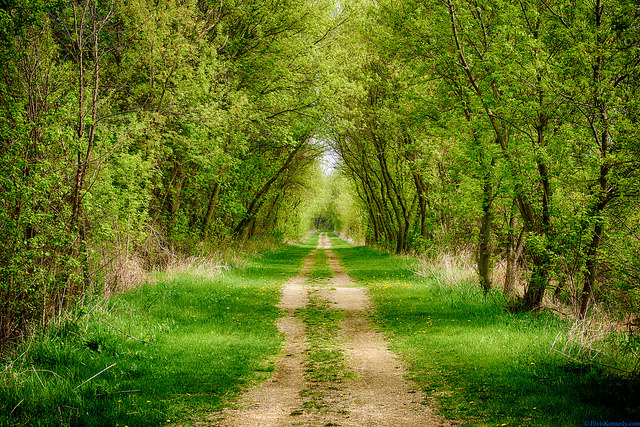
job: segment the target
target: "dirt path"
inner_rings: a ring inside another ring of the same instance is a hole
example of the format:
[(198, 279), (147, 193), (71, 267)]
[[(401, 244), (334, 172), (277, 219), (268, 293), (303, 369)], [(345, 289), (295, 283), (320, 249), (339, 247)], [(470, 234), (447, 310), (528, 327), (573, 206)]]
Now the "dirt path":
[[(324, 232), (317, 248), (326, 250), (334, 276), (326, 283), (309, 282), (306, 277), (316, 251), (308, 258), (300, 275), (288, 281), (284, 286), (280, 305), (287, 315), (280, 320), (278, 326), (286, 340), (283, 356), (276, 362), (275, 371), (271, 378), (245, 394), (237, 405), (238, 409), (225, 411), (223, 425), (228, 426), (449, 426), (448, 422), (434, 415), (432, 409), (424, 403), (425, 399), (422, 393), (405, 380), (406, 372), (396, 355), (389, 351), (383, 336), (372, 328), (367, 318), (370, 302), (366, 288), (358, 287), (343, 270), (335, 256), (329, 249), (332, 244)], [(349, 375), (330, 383), (314, 384), (306, 378), (308, 343), (304, 323), (296, 317), (295, 311), (306, 306), (311, 295), (328, 302), (331, 306), (344, 312), (344, 318), (334, 346), (342, 352)], [(311, 393), (316, 401), (321, 401), (322, 405), (313, 407), (308, 404)]]
[(306, 306), (308, 299), (305, 277), (313, 260), (313, 252), (307, 259), (300, 274), (286, 282), (283, 286), (279, 307), (286, 312), (286, 316), (280, 319), (277, 326), (280, 332), (284, 335), (285, 343), (282, 356), (276, 361), (274, 373), (272, 377), (255, 388), (245, 393), (238, 404), (238, 409), (225, 411), (224, 426), (277, 426), (288, 425), (287, 420), (291, 418), (290, 414), (302, 405), (301, 392), (304, 386), (304, 352), (305, 330), (303, 322), (294, 316), (295, 310)]

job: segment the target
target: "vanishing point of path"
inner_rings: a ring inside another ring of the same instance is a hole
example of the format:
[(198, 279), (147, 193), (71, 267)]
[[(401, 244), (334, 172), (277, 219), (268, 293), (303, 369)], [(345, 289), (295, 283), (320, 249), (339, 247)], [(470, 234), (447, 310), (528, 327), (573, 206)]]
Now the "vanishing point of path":
[[(366, 288), (357, 286), (343, 270), (330, 248), (331, 242), (325, 233), (321, 233), (318, 248), (326, 250), (333, 276), (328, 282), (311, 281), (307, 278), (316, 250), (309, 255), (300, 274), (283, 285), (280, 307), (286, 312), (277, 325), (286, 340), (282, 355), (275, 363), (275, 371), (270, 378), (242, 396), (235, 409), (225, 411), (223, 425), (230, 426), (445, 426), (450, 424), (433, 413), (420, 390), (405, 379), (406, 373), (398, 357), (390, 352), (383, 336), (372, 328), (367, 316), (370, 302)], [(320, 302), (326, 306), (343, 311), (341, 327), (330, 344), (335, 351), (340, 353), (347, 375), (320, 384), (309, 378), (310, 335), (298, 313), (310, 304), (311, 300)]]

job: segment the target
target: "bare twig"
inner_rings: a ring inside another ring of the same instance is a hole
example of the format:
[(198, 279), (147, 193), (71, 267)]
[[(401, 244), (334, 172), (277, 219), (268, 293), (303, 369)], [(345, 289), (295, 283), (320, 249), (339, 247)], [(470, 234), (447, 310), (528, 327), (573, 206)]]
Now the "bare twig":
[(20, 405), (24, 400), (23, 398), (12, 410), (9, 415), (12, 415), (13, 413)]
[(106, 371), (116, 366), (116, 363), (113, 363), (113, 364), (105, 368), (91, 377), (74, 388), (77, 389), (86, 383), (92, 380)]
[(44, 390), (45, 387), (39, 375), (35, 369), (33, 365), (32, 364), (32, 369), (40, 383)]
[(30, 348), (33, 341), (33, 339), (31, 339), (28, 344), (27, 349), (15, 359), (8, 364), (7, 364), (5, 368), (8, 370), (12, 368), (14, 364), (28, 352)]
[(79, 408), (77, 408), (65, 405), (61, 405), (57, 407), (61, 416), (62, 416), (61, 408), (69, 409), (71, 411), (75, 411), (76, 415), (80, 414), (79, 413)]
[[(628, 370), (622, 369), (618, 367), (603, 363), (594, 361), (592, 358), (589, 362), (595, 365), (615, 370), (627, 374), (632, 374), (633, 372)], [(554, 349), (556, 348), (552, 348), (550, 349), (554, 351), (575, 362), (583, 366), (584, 362), (572, 357), (569, 355), (561, 351)]]
[(44, 369), (40, 369), (36, 371), (39, 372), (45, 372), (50, 373), (56, 376), (64, 381), (68, 383), (68, 381), (63, 377), (57, 373), (53, 371)]
[(581, 364), (583, 363), (579, 360), (575, 358), (574, 358), (567, 354), (554, 348), (552, 348), (550, 349), (579, 364)]

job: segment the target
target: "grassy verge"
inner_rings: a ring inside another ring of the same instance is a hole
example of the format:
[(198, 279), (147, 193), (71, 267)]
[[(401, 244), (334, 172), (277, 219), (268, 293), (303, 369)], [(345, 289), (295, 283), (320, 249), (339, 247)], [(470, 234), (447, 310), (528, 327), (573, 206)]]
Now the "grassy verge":
[(564, 426), (591, 425), (591, 421), (608, 422), (640, 422), (640, 385), (611, 375), (600, 368), (580, 365), (550, 350), (556, 335), (566, 333), (568, 325), (548, 313), (514, 315), (504, 311), (501, 295), (492, 293), (485, 296), (472, 281), (466, 283), (446, 284), (414, 275), (410, 260), (376, 251), (366, 247), (352, 247), (333, 237), (333, 252), (340, 258), (348, 273), (356, 280), (368, 286), (376, 308), (375, 321), (387, 333), (394, 346), (409, 362), (411, 374), (429, 396), (437, 402), (440, 412), (448, 418), (463, 420), (463, 425), (482, 426)]
[(158, 282), (84, 308), (48, 329), (47, 333), (27, 343), (10, 358), (0, 362), (0, 425), (30, 425), (34, 426), (67, 425), (117, 426), (160, 425), (191, 419), (198, 414), (215, 411), (240, 391), (242, 384), (259, 378), (262, 372), (273, 369), (267, 359), (278, 352), (281, 342), (275, 323), (278, 315), (279, 286), (285, 278), (297, 274), (304, 259), (318, 241), (310, 240), (299, 246), (290, 246), (253, 259), (243, 269), (232, 269), (219, 276), (208, 279), (182, 274), (160, 277)]

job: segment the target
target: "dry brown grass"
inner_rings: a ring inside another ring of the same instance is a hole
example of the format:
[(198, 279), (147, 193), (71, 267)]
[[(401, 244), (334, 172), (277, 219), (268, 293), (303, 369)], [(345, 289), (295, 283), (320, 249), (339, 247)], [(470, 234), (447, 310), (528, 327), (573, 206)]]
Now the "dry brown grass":
[(350, 235), (345, 233), (337, 232), (336, 235), (341, 239), (345, 241), (354, 246), (362, 246), (366, 245), (364, 239), (359, 239), (355, 238), (355, 239)]
[(583, 319), (574, 316), (571, 326), (566, 334), (558, 334), (551, 349), (579, 363), (584, 363), (602, 366), (620, 375), (627, 377), (637, 377), (640, 373), (640, 332), (632, 320), (633, 315), (617, 320), (611, 313), (599, 306), (593, 307), (589, 316)]
[[(507, 270), (507, 261), (504, 259), (500, 259), (495, 262), (492, 274), (492, 279), (493, 287), (502, 289), (504, 291), (505, 282)], [(521, 268), (516, 268), (514, 276), (513, 289), (513, 293), (514, 297), (520, 297), (524, 295), (525, 291), (525, 281), (524, 272)]]
[(132, 253), (129, 254), (125, 253), (116, 256), (111, 263), (107, 265), (104, 278), (105, 288), (105, 293), (109, 294), (126, 291), (137, 287), (145, 283), (149, 283), (153, 278), (145, 267), (145, 262), (138, 254)]
[(441, 286), (452, 286), (456, 287), (474, 280), (477, 276), (475, 263), (473, 253), (469, 250), (463, 250), (454, 253), (440, 252), (436, 256), (422, 257), (418, 257), (415, 269), (416, 274), (423, 277), (433, 278)]
[(102, 245), (95, 249), (96, 256), (92, 260), (92, 276), (100, 283), (104, 284), (105, 295), (127, 291), (143, 284), (155, 281), (158, 272), (165, 272), (168, 276), (186, 274), (204, 279), (220, 276), (228, 268), (246, 268), (248, 261), (264, 252), (277, 249), (282, 243), (273, 239), (265, 238), (239, 242), (231, 239), (197, 244), (186, 253), (178, 249), (165, 239), (161, 232), (149, 227), (146, 239), (135, 247), (125, 239), (116, 239), (109, 245)]
[(169, 276), (188, 274), (201, 279), (207, 279), (220, 276), (225, 270), (229, 268), (227, 264), (219, 255), (215, 254), (209, 257), (199, 256), (193, 256), (181, 257), (177, 256), (171, 259), (164, 272)]
[(201, 243), (193, 249), (193, 254), (189, 255), (181, 254), (175, 251), (164, 251), (167, 261), (159, 268), (169, 275), (187, 274), (204, 279), (220, 276), (230, 268), (245, 268), (251, 259), (259, 257), (261, 253), (275, 250), (283, 244), (273, 239), (263, 238), (265, 239), (254, 239), (243, 242), (231, 240), (221, 240), (214, 243)]
[(585, 319), (575, 319), (565, 336), (558, 335), (552, 347), (553, 350), (576, 360), (593, 362), (599, 356), (603, 356), (603, 344), (605, 340), (613, 331), (612, 323), (608, 320), (607, 316), (603, 316), (602, 313), (595, 313)]

